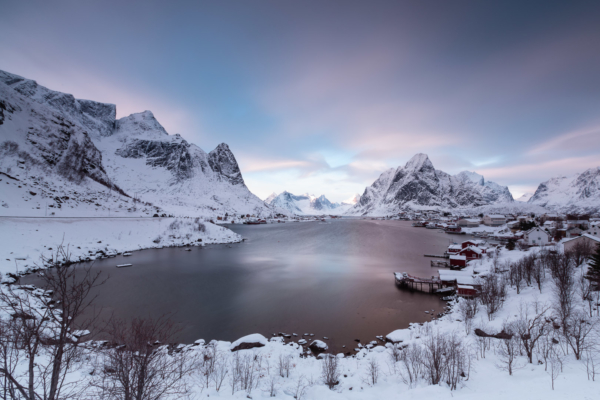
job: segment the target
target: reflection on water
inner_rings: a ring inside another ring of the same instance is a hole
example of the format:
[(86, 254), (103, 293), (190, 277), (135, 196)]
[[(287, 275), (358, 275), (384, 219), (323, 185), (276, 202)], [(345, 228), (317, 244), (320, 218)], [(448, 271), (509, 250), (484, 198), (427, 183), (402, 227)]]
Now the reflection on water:
[[(315, 333), (315, 338), (327, 336), (332, 350), (342, 350), (342, 344), (353, 349), (355, 340), (370, 341), (395, 329), (407, 327), (410, 322), (421, 322), (431, 318), (423, 311), (434, 309), (441, 312), (443, 304), (437, 297), (429, 294), (401, 291), (394, 285), (393, 272), (403, 271), (422, 276), (432, 276), (438, 271), (429, 264), (431, 259), (422, 256), (426, 253), (441, 253), (455, 237), (432, 230), (412, 228), (409, 223), (401, 221), (335, 220), (328, 223), (295, 223), (247, 226), (234, 225), (230, 228), (249, 240), (239, 244), (207, 246), (187, 252), (179, 248), (140, 251), (125, 259), (120, 256), (95, 262), (94, 268), (110, 275), (110, 279), (98, 292), (97, 307), (102, 307), (102, 314), (125, 318), (148, 315), (157, 316), (174, 312), (173, 318), (183, 327), (179, 340), (188, 343), (200, 338), (207, 339), (234, 340), (244, 335), (257, 332), (269, 337), (274, 333)], [(124, 260), (135, 265), (130, 268), (115, 269)]]

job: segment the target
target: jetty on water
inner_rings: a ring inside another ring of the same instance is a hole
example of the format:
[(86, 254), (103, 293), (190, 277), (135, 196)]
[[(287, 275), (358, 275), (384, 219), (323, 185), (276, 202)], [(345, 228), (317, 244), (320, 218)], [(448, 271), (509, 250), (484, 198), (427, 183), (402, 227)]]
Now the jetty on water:
[(399, 286), (408, 288), (412, 290), (424, 290), (433, 293), (442, 288), (442, 281), (438, 278), (432, 277), (431, 279), (427, 278), (422, 278), (413, 276), (405, 272), (394, 272), (396, 284)]

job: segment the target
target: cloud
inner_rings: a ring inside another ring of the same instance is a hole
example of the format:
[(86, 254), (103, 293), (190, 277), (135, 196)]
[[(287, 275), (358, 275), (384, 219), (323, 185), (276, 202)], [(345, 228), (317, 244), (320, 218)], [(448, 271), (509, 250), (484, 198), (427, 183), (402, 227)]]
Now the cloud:
[(600, 126), (593, 126), (595, 127), (586, 128), (569, 132), (550, 139), (534, 147), (526, 153), (530, 155), (535, 155), (546, 152), (568, 152), (566, 151), (578, 152), (599, 151), (600, 147)]

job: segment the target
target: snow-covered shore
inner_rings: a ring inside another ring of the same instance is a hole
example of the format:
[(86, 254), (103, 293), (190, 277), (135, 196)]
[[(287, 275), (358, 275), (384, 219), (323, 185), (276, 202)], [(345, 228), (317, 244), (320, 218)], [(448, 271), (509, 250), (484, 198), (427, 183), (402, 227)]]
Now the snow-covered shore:
[(71, 256), (71, 261), (92, 260), (102, 256), (143, 249), (173, 246), (196, 245), (238, 242), (242, 240), (241, 236), (226, 228), (218, 226), (198, 218), (36, 218), (0, 217), (0, 272), (3, 276), (8, 273), (23, 272), (40, 264), (41, 257), (51, 257), (59, 245), (67, 246)]

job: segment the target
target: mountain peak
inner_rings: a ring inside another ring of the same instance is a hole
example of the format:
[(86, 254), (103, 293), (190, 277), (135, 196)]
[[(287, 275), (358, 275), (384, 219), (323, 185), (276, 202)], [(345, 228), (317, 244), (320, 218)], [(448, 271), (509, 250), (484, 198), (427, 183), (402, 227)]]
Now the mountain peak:
[(131, 114), (116, 121), (116, 129), (121, 132), (125, 132), (129, 135), (135, 135), (144, 134), (152, 132), (155, 132), (161, 135), (169, 135), (164, 128), (157, 120), (151, 111), (147, 110), (146, 111)]
[(456, 175), (456, 177), (464, 181), (470, 181), (478, 184), (483, 186), (485, 183), (484, 177), (476, 172), (468, 171), (465, 170)]
[(406, 163), (405, 168), (406, 170), (417, 171), (424, 169), (422, 168), (433, 169), (433, 165), (426, 154), (422, 153), (417, 153)]

